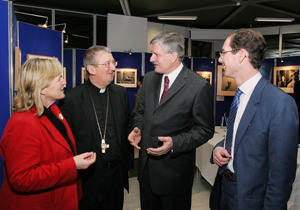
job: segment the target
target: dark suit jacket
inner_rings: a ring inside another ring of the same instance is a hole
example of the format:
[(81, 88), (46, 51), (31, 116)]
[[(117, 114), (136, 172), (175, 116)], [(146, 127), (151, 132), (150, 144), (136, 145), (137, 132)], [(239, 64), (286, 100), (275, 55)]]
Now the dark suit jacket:
[[(0, 210), (51, 209), (78, 209), (78, 199), (81, 195), (80, 183), (77, 177), (77, 169), (73, 158), (74, 154), (67, 142), (61, 134), (46, 116), (37, 117), (35, 106), (28, 111), (22, 112), (14, 112), (9, 120), (3, 133), (0, 145), (0, 150), (4, 163), (4, 179), (0, 194)], [(68, 136), (75, 152), (75, 142), (70, 128), (64, 118), (62, 121), (66, 128)], [(58, 117), (61, 112), (54, 103), (49, 109)]]
[[(233, 166), (235, 171), (237, 182), (237, 209), (276, 210), (286, 209), (286, 205), (291, 193), (293, 181), (294, 181), (297, 164), (298, 124), (298, 116), (296, 104), (293, 98), (281, 90), (270, 83), (266, 79), (261, 78), (254, 90), (242, 117), (236, 135), (234, 154), (234, 162)], [(217, 183), (214, 184), (211, 197), (211, 205), (216, 205), (211, 209), (218, 209), (219, 200), (216, 195), (221, 183), (217, 177)], [(219, 143), (215, 146), (224, 146), (224, 140)]]
[[(139, 98), (138, 108), (134, 115), (134, 123), (142, 132), (142, 139), (140, 143), (139, 177), (139, 181), (141, 181), (145, 164), (149, 156), (149, 165), (151, 189), (158, 195), (176, 195), (190, 193), (193, 182), (195, 161), (195, 152), (196, 148), (205, 143), (213, 136), (214, 132), (213, 103), (211, 88), (210, 84), (200, 76), (186, 67), (184, 67), (161, 102), (159, 104), (160, 90), (162, 75), (153, 71), (146, 74), (143, 81)], [(155, 148), (161, 146), (157, 136), (170, 136), (173, 140), (173, 151), (165, 155), (157, 157), (147, 155), (146, 149), (150, 147)]]
[[(78, 154), (92, 151), (96, 152), (97, 156), (95, 164), (91, 165), (88, 169), (80, 171), (82, 183), (83, 196), (82, 203), (90, 203), (94, 202), (96, 196), (99, 188), (99, 182), (98, 173), (100, 172), (103, 162), (102, 163), (101, 141), (99, 136), (99, 132), (88, 87), (88, 82), (81, 85), (66, 92), (65, 98), (60, 101), (59, 105), (72, 130), (75, 140)], [(112, 107), (116, 126), (117, 136), (119, 141), (122, 154), (122, 167), (124, 187), (128, 190), (128, 172), (129, 168), (128, 164), (129, 154), (129, 144), (127, 138), (131, 127), (130, 118), (131, 116), (127, 92), (126, 88), (114, 84), (110, 84), (107, 88), (109, 89), (110, 104)]]

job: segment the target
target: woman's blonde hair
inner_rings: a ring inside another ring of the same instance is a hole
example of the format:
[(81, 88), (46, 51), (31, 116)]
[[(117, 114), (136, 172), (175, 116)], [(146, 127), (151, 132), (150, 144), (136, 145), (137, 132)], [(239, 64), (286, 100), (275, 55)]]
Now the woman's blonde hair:
[(35, 105), (37, 112), (36, 115), (41, 116), (44, 110), (44, 107), (41, 98), (41, 90), (44, 88), (49, 86), (55, 77), (62, 74), (62, 67), (59, 61), (54, 59), (33, 58), (28, 60), (23, 64), (21, 69), (17, 86), (17, 94), (15, 98), (13, 106), (13, 110), (20, 112), (28, 111)]

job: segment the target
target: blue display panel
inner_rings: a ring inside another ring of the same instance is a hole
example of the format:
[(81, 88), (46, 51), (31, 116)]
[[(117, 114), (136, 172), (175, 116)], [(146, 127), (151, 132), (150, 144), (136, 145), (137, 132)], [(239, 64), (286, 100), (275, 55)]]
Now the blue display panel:
[(154, 70), (154, 66), (152, 62), (150, 62), (150, 59), (152, 55), (152, 53), (145, 53), (145, 74), (150, 71), (153, 71)]
[(84, 67), (83, 60), (84, 54), (86, 50), (76, 49), (76, 86), (77, 86), (81, 84), (82, 84), (82, 68)]
[(19, 22), (19, 46), (21, 50), (22, 54), (22, 63), (27, 60), (28, 54), (44, 56), (55, 57), (62, 63), (62, 37), (61, 32), (56, 31), (24, 23)]
[[(9, 32), (8, 19), (9, 21), (8, 14), (9, 16), (8, 9), (8, 2), (4, 1), (0, 1), (0, 31), (1, 29), (0, 36), (0, 61), (1, 65), (0, 76), (0, 81), (1, 79), (0, 86), (1, 100), (2, 100), (0, 104), (0, 131), (1, 137), (7, 122), (10, 116), (10, 110), (9, 87), (9, 41), (9, 37), (8, 30)], [(1, 155), (0, 158), (0, 188), (1, 188), (4, 176), (3, 167), (3, 161)]]
[[(117, 69), (118, 68), (132, 68), (137, 69), (137, 79), (140, 75), (141, 77), (142, 61), (142, 53), (133, 53), (130, 55), (129, 53), (117, 52), (112, 52), (114, 58), (118, 63)], [(129, 99), (131, 111), (131, 113), (133, 109), (135, 104), (135, 94), (137, 93), (138, 87), (136, 88), (127, 88)]]
[(67, 85), (65, 89), (65, 91), (71, 89), (72, 87), (72, 83), (73, 79), (72, 81), (73, 76), (71, 75), (73, 75), (72, 68), (72, 49), (65, 49), (64, 51), (64, 55), (63, 59), (64, 60), (63, 64), (64, 62), (64, 66), (66, 69), (66, 77), (67, 77), (66, 79)]

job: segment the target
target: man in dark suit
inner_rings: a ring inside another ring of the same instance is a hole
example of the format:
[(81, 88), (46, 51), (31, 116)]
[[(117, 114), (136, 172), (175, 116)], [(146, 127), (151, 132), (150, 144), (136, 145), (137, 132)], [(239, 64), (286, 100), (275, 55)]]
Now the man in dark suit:
[[(211, 209), (232, 210), (252, 209), (261, 210), (282, 210), (287, 208), (287, 203), (291, 192), (297, 165), (298, 123), (298, 116), (296, 104), (293, 98), (263, 78), (259, 71), (266, 49), (266, 43), (261, 33), (250, 29), (240, 29), (229, 34), (223, 46), (219, 61), (224, 66), (225, 76), (234, 78), (238, 86), (239, 98), (239, 103), (237, 103), (237, 94), (232, 107), (238, 106), (235, 117), (233, 113), (235, 109), (231, 109), (229, 114), (227, 131), (225, 139), (217, 144), (213, 151), (212, 161), (220, 167), (211, 193), (210, 204)], [(232, 117), (232, 124), (229, 122)]]
[(152, 54), (150, 61), (154, 64), (155, 70), (146, 74), (144, 78), (140, 93), (137, 111), (134, 114), (134, 129), (128, 137), (131, 144), (138, 149), (140, 149), (139, 158), (139, 172), (138, 176), (140, 187), (141, 209), (146, 210), (160, 209), (167, 210), (187, 210), (191, 208), (191, 194), (193, 182), (195, 162), (195, 152), (196, 148), (205, 143), (213, 136), (214, 132), (213, 103), (211, 87), (209, 83), (200, 76), (183, 65), (182, 61), (184, 57), (184, 38), (176, 32), (166, 32), (156, 36), (151, 42), (152, 46)]
[(101, 46), (93, 46), (86, 51), (84, 57), (84, 65), (89, 75), (89, 80), (83, 84), (66, 92), (66, 96), (59, 104), (61, 110), (68, 122), (74, 135), (78, 153), (82, 153), (85, 151), (94, 151), (97, 155), (97, 159), (94, 165), (87, 170), (79, 172), (82, 181), (83, 197), (79, 204), (79, 209), (85, 210), (88, 209), (121, 210), (123, 207), (124, 191), (123, 187), (128, 188), (129, 152), (131, 147), (127, 140), (131, 127), (130, 120), (131, 116), (128, 98), (127, 90), (123, 87), (111, 84), (114, 78), (114, 74), (117, 63), (114, 59), (109, 48)]

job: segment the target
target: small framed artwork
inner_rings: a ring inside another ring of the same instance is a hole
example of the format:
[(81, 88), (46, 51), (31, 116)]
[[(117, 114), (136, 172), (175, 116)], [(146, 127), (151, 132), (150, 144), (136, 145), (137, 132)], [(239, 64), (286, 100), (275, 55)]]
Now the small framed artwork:
[(58, 58), (57, 57), (45, 56), (39, 55), (27, 54), (27, 60), (33, 58), (41, 58), (50, 59), (54, 59), (58, 60)]
[(273, 84), (281, 89), (287, 93), (294, 93), (294, 86), (296, 81), (299, 81), (299, 74), (300, 66), (284, 66), (280, 67), (274, 67), (273, 82)]
[(136, 88), (137, 86), (137, 69), (123, 68), (117, 68), (115, 72), (115, 76), (114, 83), (118, 85), (120, 85), (124, 87), (131, 88)]
[(81, 84), (85, 83), (89, 78), (87, 71), (85, 68), (86, 67), (81, 67)]
[(211, 86), (212, 84), (212, 72), (206, 71), (197, 71), (195, 72), (204, 78), (204, 79), (210, 83)]
[(237, 85), (234, 79), (233, 78), (224, 76), (224, 66), (222, 65), (218, 65), (217, 74), (217, 95), (222, 96), (234, 96), (236, 92), (237, 88)]
[(15, 49), (15, 64), (14, 79), (14, 91), (17, 91), (17, 85), (19, 78), (19, 74), (21, 67), (22, 63), (21, 65), (21, 56), (22, 58), (21, 54), (22, 55), (20, 48), (16, 46)]
[[(63, 67), (63, 75), (62, 76), (65, 81), (67, 81), (66, 72), (66, 67)], [(65, 83), (64, 87), (65, 89), (67, 85)]]

